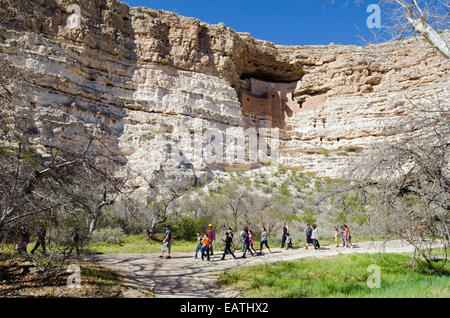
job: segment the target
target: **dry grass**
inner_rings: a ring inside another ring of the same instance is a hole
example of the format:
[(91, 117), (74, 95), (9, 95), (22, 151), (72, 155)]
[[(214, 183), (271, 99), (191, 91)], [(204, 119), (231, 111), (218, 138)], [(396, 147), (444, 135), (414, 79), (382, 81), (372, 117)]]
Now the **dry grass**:
[(81, 286), (78, 288), (68, 288), (66, 282), (69, 274), (67, 271), (67, 264), (62, 269), (60, 275), (56, 277), (52, 276), (44, 281), (31, 263), (19, 257), (13, 257), (0, 261), (0, 297), (74, 297), (78, 298), (121, 297), (155, 297), (150, 290), (136, 289), (125, 284), (122, 280), (121, 274), (113, 269), (98, 265), (93, 263), (89, 263), (78, 260), (70, 260), (68, 263), (79, 265), (81, 269)]

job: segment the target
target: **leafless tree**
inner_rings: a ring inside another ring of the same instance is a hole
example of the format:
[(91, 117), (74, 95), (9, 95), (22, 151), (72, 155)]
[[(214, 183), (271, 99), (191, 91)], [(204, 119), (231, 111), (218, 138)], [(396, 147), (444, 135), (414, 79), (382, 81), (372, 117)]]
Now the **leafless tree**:
[(242, 186), (235, 182), (232, 182), (224, 186), (224, 193), (223, 191), (222, 199), (226, 207), (230, 214), (231, 218), (232, 226), (235, 231), (238, 230), (239, 225), (241, 216), (246, 216), (247, 209), (246, 209), (248, 197), (247, 191), (243, 191)]
[(410, 112), (414, 115), (400, 122), (397, 128), (400, 137), (396, 141), (392, 141), (376, 148), (355, 167), (351, 175), (353, 182), (341, 192), (352, 191), (358, 195), (360, 199), (369, 193), (373, 196), (367, 216), (368, 223), (382, 231), (404, 239), (416, 248), (417, 256), (433, 269), (435, 259), (436, 247), (444, 247), (445, 261), (449, 245), (450, 207), (449, 151), (450, 121), (450, 106), (447, 100), (441, 101), (432, 101), (428, 104), (409, 101)]
[(212, 220), (216, 229), (220, 228), (225, 230), (230, 226), (235, 232), (246, 226), (254, 231), (258, 231), (264, 225), (270, 234), (276, 227), (283, 220), (292, 213), (292, 207), (293, 203), (288, 200), (283, 200), (279, 193), (275, 189), (273, 194), (269, 194), (265, 193), (260, 189), (247, 183), (245, 177), (242, 178), (233, 176), (230, 180), (220, 182), (220, 186), (211, 186), (208, 192), (202, 190), (176, 203), (183, 206), (182, 212), (187, 205), (190, 211), (195, 211), (194, 217), (206, 217)]
[(385, 27), (391, 31), (398, 39), (402, 38), (403, 34), (408, 33), (409, 28), (421, 35), (445, 57), (450, 59), (450, 52), (449, 45), (437, 30), (441, 29), (445, 30), (449, 28), (450, 6), (449, 2), (445, 0), (385, 0), (380, 3), (387, 10), (392, 9), (392, 14), (387, 15), (388, 21)]
[(195, 172), (192, 168), (187, 168), (181, 165), (173, 166), (174, 162), (167, 161), (162, 163), (158, 169), (154, 171), (153, 175), (149, 181), (149, 186), (150, 190), (147, 194), (145, 202), (138, 202), (130, 208), (120, 211), (118, 217), (125, 220), (132, 220), (139, 223), (141, 228), (150, 240), (158, 227), (167, 222), (176, 201), (182, 197), (188, 190), (198, 182)]
[[(450, 123), (449, 102), (447, 98), (436, 96), (422, 101), (406, 99), (407, 103), (403, 106), (408, 114), (391, 132), (399, 138), (386, 140), (384, 145), (374, 145), (368, 156), (363, 156), (360, 163), (354, 166), (346, 181), (333, 188), (317, 202), (322, 203), (333, 201), (334, 212), (343, 213), (342, 217), (354, 216), (358, 213), (366, 221), (372, 233), (388, 235), (392, 237), (401, 237), (414, 246), (418, 261), (423, 261), (431, 268), (436, 267), (433, 261), (440, 258), (433, 255), (436, 251), (435, 246), (443, 247), (446, 261), (449, 239), (449, 161), (449, 149)], [(418, 34), (422, 35), (428, 43), (442, 54), (444, 63), (450, 58), (450, 52), (445, 33), (449, 29), (450, 3), (445, 0), (382, 0), (378, 2), (383, 14), (383, 25), (380, 32), (385, 32), (390, 40)], [(346, 1), (361, 4), (363, 1)]]
[[(0, 74), (0, 163), (2, 168), (0, 172), (0, 234), (4, 239), (17, 225), (27, 223), (28, 227), (38, 226), (32, 222), (38, 217), (42, 220), (59, 215), (55, 210), (85, 215), (89, 222), (89, 233), (93, 232), (104, 207), (115, 203), (120, 196), (121, 200), (129, 198), (123, 188), (130, 176), (124, 166), (124, 159), (120, 154), (111, 152), (107, 144), (86, 127), (84, 133), (87, 141), (75, 150), (69, 145), (52, 146), (35, 142), (39, 133), (36, 123), (37, 120), (52, 129), (56, 128), (61, 124), (46, 115), (33, 112), (32, 105), (27, 104), (27, 95), (40, 79), (38, 75), (24, 68), (19, 68), (2, 55), (0, 66), (3, 70)], [(0, 28), (29, 31), (42, 24), (45, 19), (45, 2), (38, 0), (13, 1), (0, 0)], [(126, 173), (118, 174), (118, 170)]]
[[(372, 29), (373, 35), (381, 40), (399, 40), (406, 36), (411, 36), (417, 34), (422, 36), (447, 59), (450, 59), (450, 52), (449, 45), (440, 32), (449, 28), (450, 6), (448, 0), (379, 0), (378, 4), (382, 12), (383, 21), (380, 30)], [(359, 5), (365, 3), (361, 0), (347, 0), (346, 5), (352, 3)]]

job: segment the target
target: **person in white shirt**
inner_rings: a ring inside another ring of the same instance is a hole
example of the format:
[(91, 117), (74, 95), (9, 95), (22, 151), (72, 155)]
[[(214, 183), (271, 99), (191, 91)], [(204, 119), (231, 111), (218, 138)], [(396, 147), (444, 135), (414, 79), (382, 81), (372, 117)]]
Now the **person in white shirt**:
[(317, 225), (313, 223), (312, 228), (313, 229), (311, 238), (312, 238), (314, 249), (316, 250), (320, 248), (320, 246), (318, 238), (318, 232)]

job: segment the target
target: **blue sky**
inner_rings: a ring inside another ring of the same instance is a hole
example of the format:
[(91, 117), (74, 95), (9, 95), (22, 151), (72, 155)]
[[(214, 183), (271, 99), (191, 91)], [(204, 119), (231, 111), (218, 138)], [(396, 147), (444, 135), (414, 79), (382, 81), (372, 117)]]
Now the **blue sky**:
[(256, 38), (273, 42), (282, 45), (301, 45), (328, 44), (332, 42), (339, 44), (364, 44), (360, 37), (362, 36), (367, 40), (374, 40), (366, 24), (366, 20), (370, 14), (366, 12), (367, 6), (372, 3), (377, 3), (377, 0), (365, 0), (360, 6), (353, 4), (345, 5), (346, 0), (330, 0), (224, 0), (220, 1), (216, 0), (120, 0), (132, 6), (140, 6), (171, 11), (184, 16), (194, 17), (211, 24), (222, 22), (236, 31), (249, 33)]

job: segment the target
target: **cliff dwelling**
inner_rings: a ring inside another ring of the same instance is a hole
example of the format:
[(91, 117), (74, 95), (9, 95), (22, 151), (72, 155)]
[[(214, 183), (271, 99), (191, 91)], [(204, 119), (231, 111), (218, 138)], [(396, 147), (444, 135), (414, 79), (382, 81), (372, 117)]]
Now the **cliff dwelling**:
[(270, 82), (252, 78), (244, 80), (246, 89), (240, 89), (240, 98), (243, 115), (247, 117), (249, 126), (252, 126), (252, 122), (256, 120), (267, 120), (271, 128), (278, 128), (283, 129), (285, 125), (285, 120), (286, 116), (290, 117), (295, 113), (300, 111), (300, 106), (293, 98), (293, 93), (298, 82), (284, 83)]

